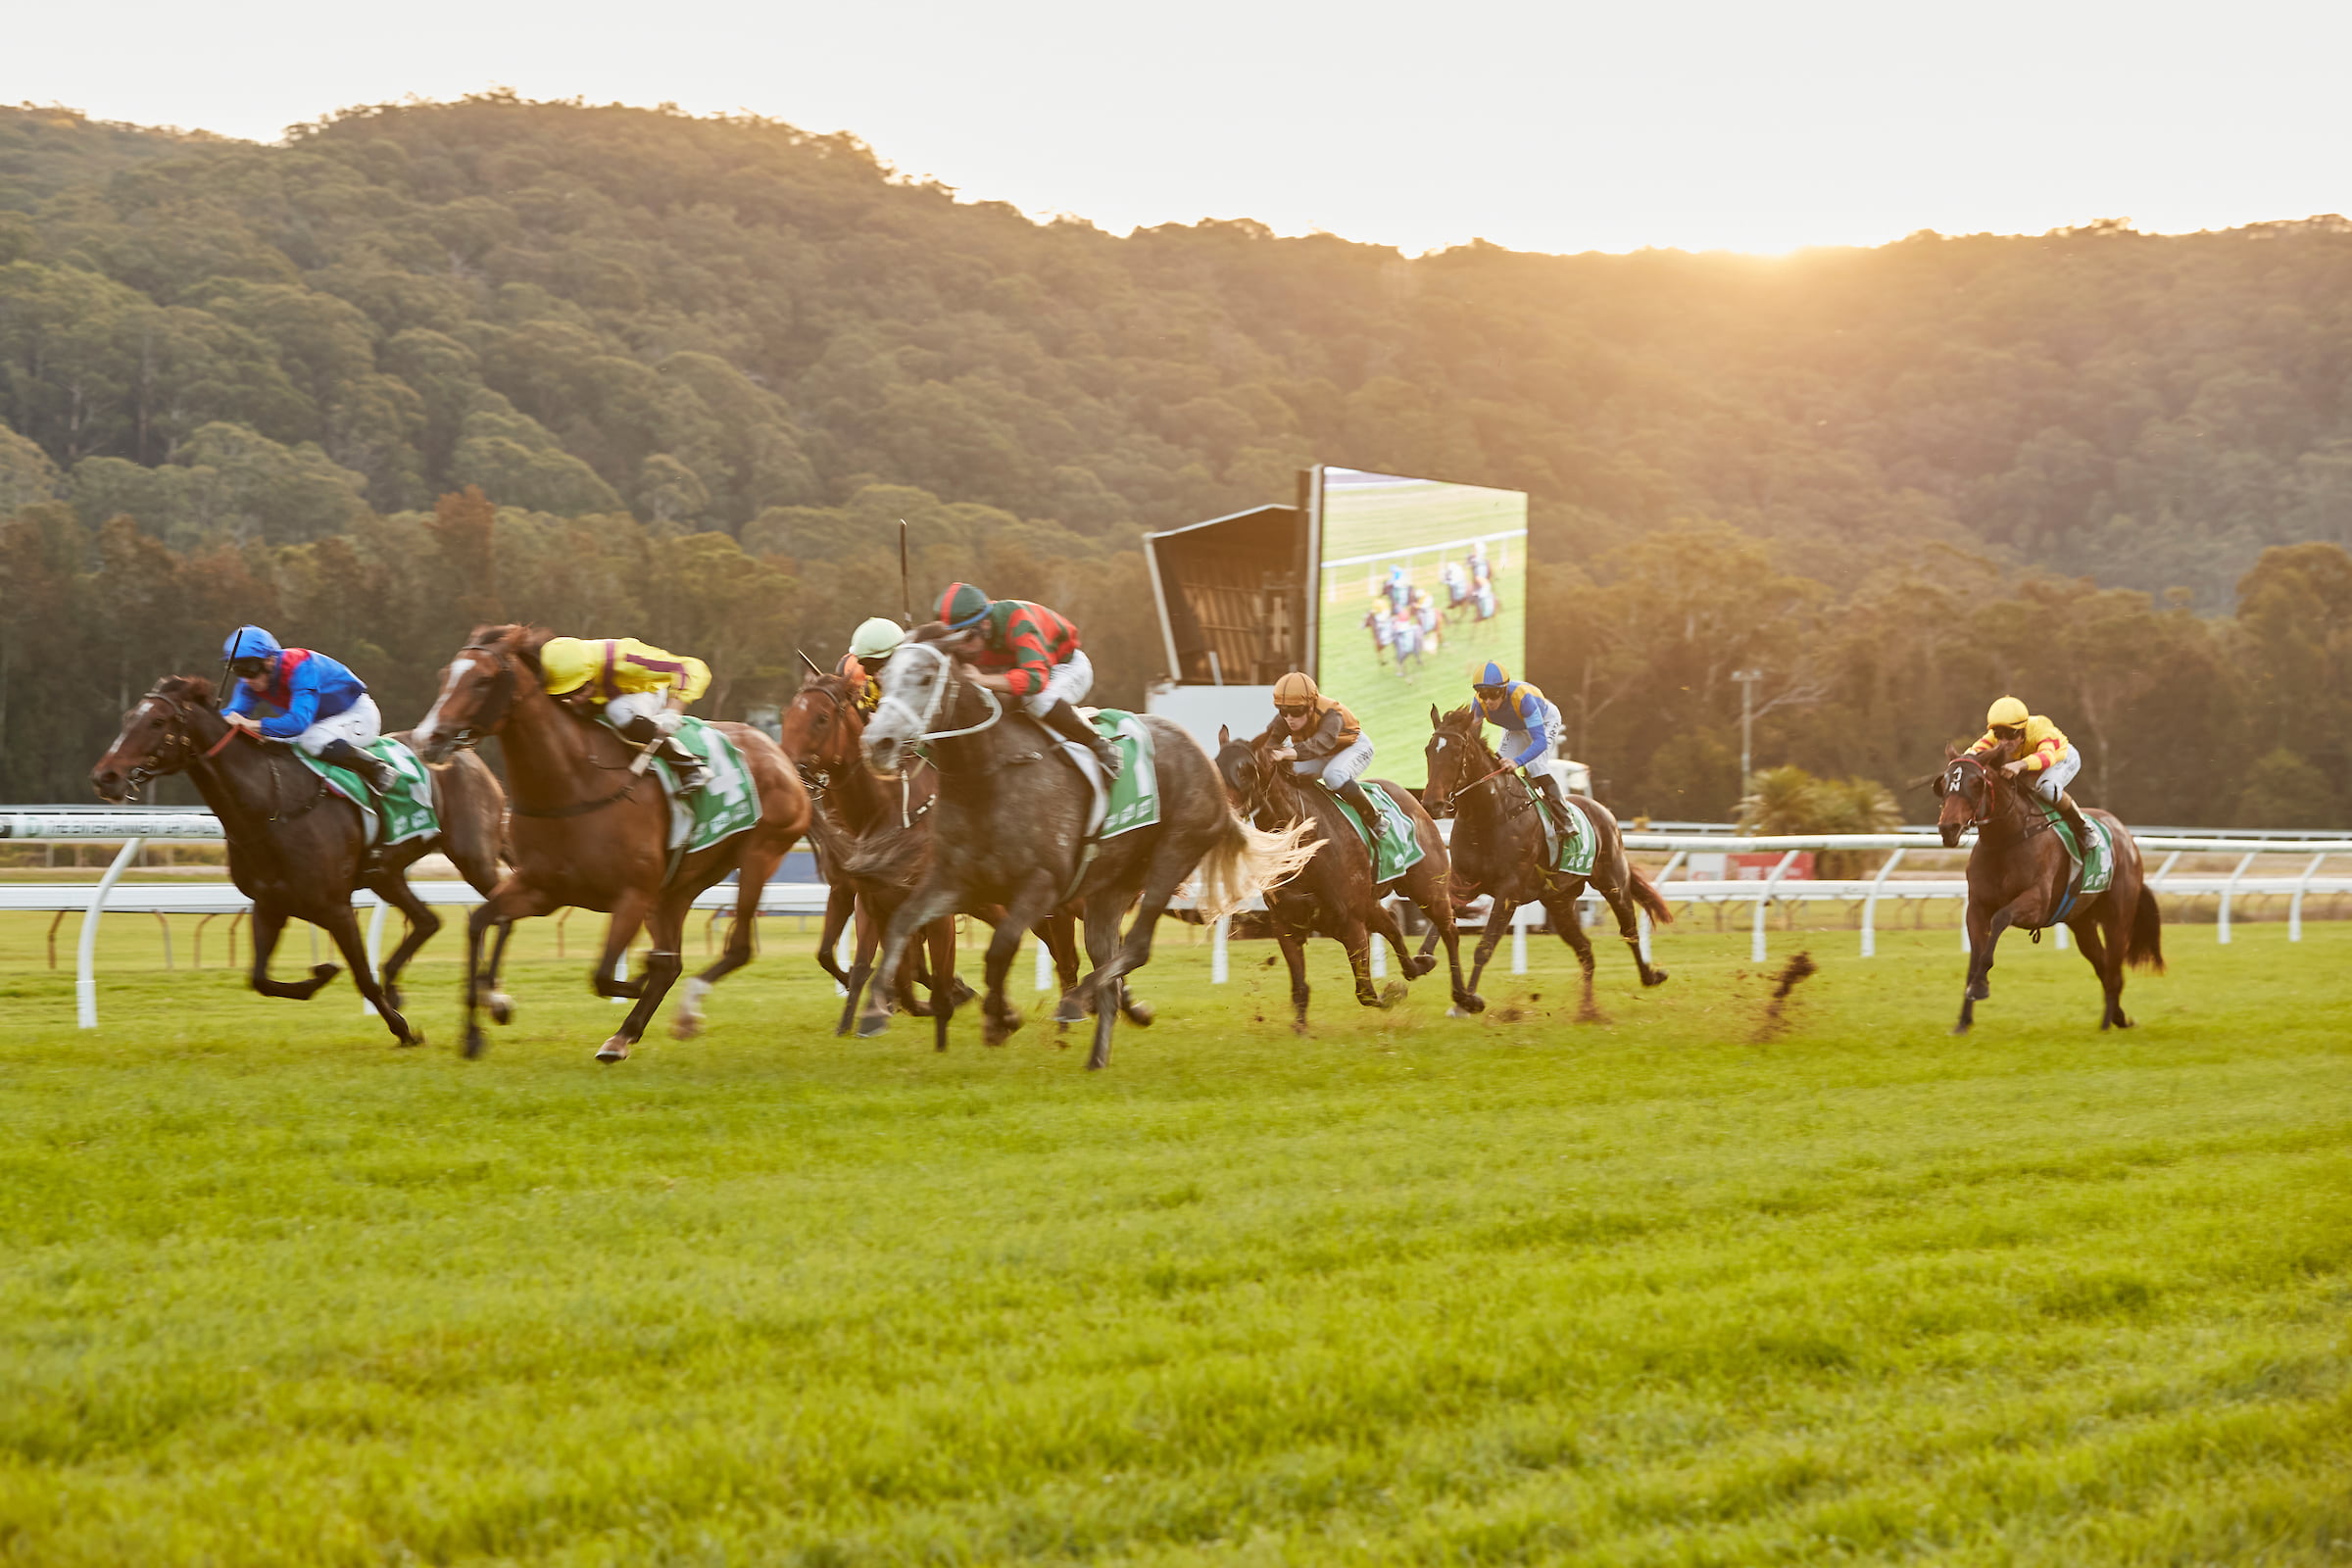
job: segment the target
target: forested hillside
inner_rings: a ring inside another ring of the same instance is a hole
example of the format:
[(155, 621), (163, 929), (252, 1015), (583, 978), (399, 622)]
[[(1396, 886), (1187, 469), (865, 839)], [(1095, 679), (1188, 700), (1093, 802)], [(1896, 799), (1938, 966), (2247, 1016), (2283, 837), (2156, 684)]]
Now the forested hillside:
[(2145, 819), (2340, 818), (2352, 753), (2352, 562), (2331, 548), (2260, 559), (2266, 546), (2352, 540), (2352, 227), (2335, 219), (2172, 239), (2107, 224), (2036, 238), (1938, 237), (1778, 260), (1661, 253), (1545, 258), (1477, 245), (1428, 257), (1225, 221), (1114, 236), (898, 179), (858, 143), (774, 123), (490, 99), (346, 113), (268, 147), (96, 124), (57, 111), (0, 111), (0, 798), (69, 797), (122, 702), (163, 666), (201, 667), (223, 625), (254, 615), (354, 658), (405, 724), (469, 618), (505, 614), (690, 643), (725, 664), (724, 710), (787, 686), (795, 642), (832, 651), (858, 617), (896, 606), (895, 518), (914, 521), (924, 588), (957, 572), (1059, 604), (1082, 620), (1112, 698), (1134, 702), (1158, 663), (1134, 533), (1289, 495), (1294, 467), (1316, 460), (1528, 489), (1550, 571), (1534, 664), (1623, 806), (1718, 816), (1737, 793), (1735, 666), (1767, 665), (1760, 758), (1898, 782), (2011, 684), (2096, 744), (2093, 793)]

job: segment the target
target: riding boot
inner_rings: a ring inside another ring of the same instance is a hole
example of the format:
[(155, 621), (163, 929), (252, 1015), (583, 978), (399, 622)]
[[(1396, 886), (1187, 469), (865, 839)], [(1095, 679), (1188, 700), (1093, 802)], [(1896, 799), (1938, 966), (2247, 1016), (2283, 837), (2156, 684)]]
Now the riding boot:
[(620, 731), (624, 738), (652, 750), (653, 755), (670, 763), (675, 775), (677, 793), (682, 796), (695, 793), (707, 783), (708, 769), (702, 759), (662, 730), (654, 718), (643, 714), (631, 719)]
[(1538, 789), (1551, 808), (1562, 834), (1567, 837), (1574, 837), (1576, 830), (1575, 818), (1569, 813), (1557, 777), (1546, 771), (1530, 774)]
[(1103, 768), (1106, 777), (1115, 779), (1122, 773), (1123, 763), (1117, 749), (1075, 710), (1067, 701), (1058, 701), (1042, 717), (1045, 724), (1056, 733), (1086, 747)]
[(337, 738), (324, 745), (317, 755), (320, 760), (343, 767), (357, 774), (379, 795), (388, 795), (396, 785), (400, 775), (391, 765), (362, 751), (346, 739)]
[(1367, 831), (1378, 837), (1384, 829), (1384, 819), (1356, 780), (1350, 779), (1335, 788), (1333, 792), (1358, 813)]
[(2093, 842), (2085, 821), (2077, 803), (2073, 800), (2070, 793), (2062, 791), (2056, 804), (2061, 816), (2076, 836), (2077, 843), (2086, 857), (2092, 852)]

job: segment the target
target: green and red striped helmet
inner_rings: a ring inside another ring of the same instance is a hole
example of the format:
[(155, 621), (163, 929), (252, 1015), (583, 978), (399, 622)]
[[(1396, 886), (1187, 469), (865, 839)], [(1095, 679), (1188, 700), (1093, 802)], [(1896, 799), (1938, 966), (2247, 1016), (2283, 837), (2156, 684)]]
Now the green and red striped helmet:
[(937, 617), (953, 631), (965, 631), (975, 625), (988, 613), (992, 601), (980, 588), (957, 581), (948, 586), (938, 603)]

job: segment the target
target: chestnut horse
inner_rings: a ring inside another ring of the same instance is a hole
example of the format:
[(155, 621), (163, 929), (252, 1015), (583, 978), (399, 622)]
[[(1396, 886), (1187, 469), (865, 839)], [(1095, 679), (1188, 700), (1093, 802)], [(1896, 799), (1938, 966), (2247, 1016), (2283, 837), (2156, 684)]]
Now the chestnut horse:
[[(337, 965), (321, 963), (303, 981), (275, 981), (268, 973), (274, 948), (288, 919), (303, 919), (328, 932), (351, 968), (356, 985), (402, 1047), (424, 1043), (400, 1012), (399, 975), (417, 950), (439, 930), (441, 919), (407, 884), (406, 869), (428, 852), (445, 852), (474, 889), (486, 895), (498, 882), (503, 795), (495, 775), (475, 757), (435, 771), (433, 792), (442, 831), (371, 854), (360, 810), (275, 741), (259, 740), (232, 729), (214, 708), (215, 687), (201, 676), (166, 676), (125, 714), (118, 737), (91, 770), (92, 783), (101, 800), (120, 805), (153, 776), (184, 771), (224, 828), (230, 880), (253, 902), (252, 988), (266, 996), (307, 1001), (336, 976)], [(371, 972), (350, 899), (363, 887), (403, 912), (408, 929), (376, 978)]]
[(2127, 964), (2162, 973), (2161, 915), (2134, 841), (2110, 811), (2087, 808), (2082, 813), (2108, 825), (2116, 861), (2110, 887), (2060, 914), (2073, 867), (2065, 847), (2026, 786), (1998, 771), (2015, 754), (2006, 744), (1973, 756), (1951, 750), (1934, 787), (1941, 802), (1937, 827), (1946, 848), (1957, 848), (1962, 832), (1973, 827), (1979, 833), (1967, 866), (1969, 893), (1966, 920), (1971, 960), (1955, 1035), (1971, 1029), (1975, 1002), (1987, 999), (1995, 947), (2003, 931), (2018, 925), (2035, 933), (2052, 924), (2066, 924), (2099, 977), (2104, 995), (2100, 1029), (2132, 1027), (2121, 1004)]
[(1613, 911), (1645, 989), (1665, 983), (1668, 971), (1652, 965), (1642, 953), (1639, 912), (1645, 911), (1661, 926), (1673, 919), (1671, 909), (1643, 872), (1629, 861), (1617, 820), (1602, 805), (1587, 797), (1565, 797), (1583, 809), (1598, 839), (1590, 879), (1546, 867), (1546, 840), (1531, 794), (1487, 743), (1478, 710), (1469, 705), (1443, 715), (1432, 706), (1433, 736), (1426, 748), (1428, 775), (1425, 804), (1450, 806), (1456, 815), (1450, 845), (1456, 905), (1487, 895), (1493, 901), (1474, 957), (1469, 987), (1475, 992), (1486, 965), (1518, 908), (1533, 902), (1545, 910), (1553, 929), (1576, 955), (1583, 975), (1579, 1022), (1600, 1018), (1593, 997), (1594, 957), (1581, 921), (1578, 901), (1589, 884)]
[[(683, 926), (695, 897), (734, 870), (740, 887), (728, 942), (719, 959), (688, 982), (672, 1034), (691, 1039), (703, 1024), (702, 999), (717, 981), (752, 958), (760, 895), (783, 857), (809, 828), (808, 792), (781, 751), (760, 730), (735, 722), (710, 725), (735, 744), (758, 795), (759, 816), (755, 826), (670, 863), (668, 801), (655, 780), (630, 770), (639, 751), (605, 724), (568, 713), (543, 690), (537, 652), (551, 634), (533, 626), (479, 627), (447, 668), (438, 698), (415, 735), (421, 755), (436, 760), (499, 734), (512, 793), (513, 869), (469, 918), (464, 1051), (470, 1058), (486, 1049), (476, 1010), (487, 1000), (498, 1022), (508, 1022), (513, 1008), (498, 991), (496, 959), (485, 974), (479, 958), (485, 931), (569, 905), (612, 915), (591, 985), (598, 995), (636, 1002), (619, 1028), (595, 1054), (605, 1063), (625, 1059), (682, 970)], [(643, 976), (615, 980), (613, 970), (642, 925), (654, 942)]]
[[(885, 924), (919, 879), (931, 850), (929, 812), (937, 788), (937, 772), (926, 766), (911, 768), (887, 787), (866, 768), (860, 749), (865, 724), (846, 676), (810, 673), (782, 716), (779, 743), (800, 771), (814, 804), (810, 834), (821, 850), (830, 894), (815, 960), (847, 993), (836, 1036), (850, 1034)], [(911, 1014), (935, 1018), (935, 1046), (945, 1051), (951, 1008), (975, 995), (957, 982), (954, 916), (944, 916), (925, 930), (923, 952), (909, 948), (908, 966), (927, 955), (928, 972), (899, 976), (897, 989)], [(1083, 1021), (1084, 1010), (1066, 994), (1079, 975), (1073, 916), (1057, 910), (1036, 928), (1053, 955), (1065, 997), (1060, 1017), (1066, 1022)], [(852, 967), (842, 970), (833, 950), (854, 914), (858, 934)], [(916, 1004), (910, 995), (912, 983), (923, 983), (935, 996), (931, 1007)], [(936, 1000), (942, 987), (957, 990), (953, 1004), (943, 1008)]]
[(1375, 990), (1368, 971), (1370, 938), (1386, 938), (1409, 981), (1429, 972), (1436, 964), (1429, 953), (1413, 956), (1384, 894), (1398, 890), (1428, 916), (1434, 937), (1443, 938), (1449, 967), (1453, 1010), (1460, 1015), (1483, 1011), (1486, 1004), (1463, 983), (1446, 846), (1435, 823), (1410, 790), (1375, 779), (1411, 820), (1424, 857), (1391, 884), (1376, 884), (1374, 863), (1337, 796), (1270, 756), (1278, 742), (1268, 735), (1238, 739), (1221, 726), (1216, 763), (1230, 802), (1263, 829), (1279, 830), (1306, 821), (1315, 843), (1314, 856), (1299, 873), (1264, 895), (1291, 981), (1295, 1033), (1305, 1034), (1309, 993), (1304, 960), (1305, 939), (1319, 934), (1337, 940), (1347, 952), (1359, 1004), (1387, 1008), (1402, 999), (1403, 986)]

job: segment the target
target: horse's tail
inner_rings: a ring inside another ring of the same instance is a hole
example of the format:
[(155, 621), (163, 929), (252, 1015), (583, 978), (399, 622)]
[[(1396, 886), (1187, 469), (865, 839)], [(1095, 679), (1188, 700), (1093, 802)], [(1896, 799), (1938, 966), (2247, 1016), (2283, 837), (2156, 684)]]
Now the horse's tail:
[(1662, 925), (1673, 922), (1674, 915), (1666, 900), (1642, 868), (1628, 863), (1629, 889), (1637, 905), (1650, 915), (1654, 923)]
[(1305, 817), (1276, 831), (1261, 830), (1229, 809), (1217, 841), (1202, 858), (1196, 874), (1196, 902), (1203, 920), (1212, 921), (1228, 916), (1253, 897), (1295, 875), (1308, 863), (1323, 841), (1305, 839), (1315, 824)]
[(2131, 965), (2160, 973), (2166, 971), (2161, 942), (2161, 915), (2154, 892), (2143, 884), (2139, 889), (2129, 935), (2126, 957)]

